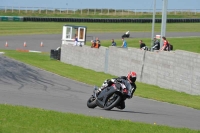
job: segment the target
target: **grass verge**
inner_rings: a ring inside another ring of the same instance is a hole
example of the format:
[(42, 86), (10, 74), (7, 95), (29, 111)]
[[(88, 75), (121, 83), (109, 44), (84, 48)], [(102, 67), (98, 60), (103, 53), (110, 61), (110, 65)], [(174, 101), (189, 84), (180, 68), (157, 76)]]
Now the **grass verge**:
[[(6, 56), (10, 57), (23, 62), (43, 69), (60, 75), (66, 77), (70, 78), (74, 80), (86, 83), (92, 85), (96, 85), (100, 86), (104, 80), (110, 78), (115, 77), (115, 76), (108, 74), (107, 74), (100, 72), (96, 72), (92, 70), (86, 69), (80, 67), (67, 64), (63, 63), (59, 61), (53, 60), (50, 59), (49, 54), (28, 53), (19, 52), (11, 50), (2, 50), (4, 51)], [(184, 93), (178, 92), (172, 90), (161, 88), (160, 87), (137, 82), (137, 89), (135, 93), (136, 96), (138, 96), (146, 98), (153, 99), (166, 102), (185, 106), (190, 107), (197, 109), (200, 109), (200, 96), (195, 96)], [(79, 75), (76, 74), (79, 73)], [(61, 70), (66, 70), (64, 71)]]
[[(11, 35), (30, 34), (61, 34), (62, 32), (62, 26), (66, 24), (74, 25), (87, 26), (87, 32), (90, 33), (102, 33), (108, 32), (106, 33), (113, 32), (121, 32), (122, 34), (128, 30), (133, 33), (134, 32), (151, 32), (152, 30), (152, 24), (150, 23), (75, 23), (59, 22), (61, 23), (55, 22), (0, 22), (0, 35)], [(167, 32), (200, 32), (200, 23), (168, 23), (167, 26)], [(155, 26), (155, 32), (160, 32), (161, 23), (156, 23)]]
[(24, 107), (20, 106), (15, 106), (0, 104), (0, 132), (5, 133), (47, 133), (92, 133), (106, 133), (104, 132), (119, 133), (123, 132), (130, 133), (136, 132), (139, 133), (172, 133), (170, 132), (177, 133), (199, 133), (200, 131), (193, 130), (184, 128), (174, 128), (166, 126), (162, 126), (154, 124), (155, 123), (149, 124), (145, 124), (136, 122), (132, 122), (127, 120), (116, 120), (108, 119), (100, 117), (91, 117), (82, 115), (78, 115), (69, 113), (64, 113), (33, 108)]

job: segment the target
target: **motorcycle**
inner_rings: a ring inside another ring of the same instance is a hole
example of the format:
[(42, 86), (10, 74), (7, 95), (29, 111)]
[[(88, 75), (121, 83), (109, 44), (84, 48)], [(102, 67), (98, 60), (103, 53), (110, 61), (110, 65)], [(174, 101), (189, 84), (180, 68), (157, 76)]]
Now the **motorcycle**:
[(116, 107), (119, 109), (124, 109), (125, 107), (125, 99), (129, 97), (128, 94), (128, 90), (125, 86), (124, 84), (120, 83), (113, 83), (111, 86), (104, 88), (101, 92), (97, 93), (97, 87), (94, 87), (93, 94), (88, 100), (87, 103), (88, 108), (93, 108), (97, 107), (97, 106), (106, 110), (110, 110)]
[(130, 36), (130, 34), (128, 30), (127, 32), (122, 35), (122, 38), (129, 38)]

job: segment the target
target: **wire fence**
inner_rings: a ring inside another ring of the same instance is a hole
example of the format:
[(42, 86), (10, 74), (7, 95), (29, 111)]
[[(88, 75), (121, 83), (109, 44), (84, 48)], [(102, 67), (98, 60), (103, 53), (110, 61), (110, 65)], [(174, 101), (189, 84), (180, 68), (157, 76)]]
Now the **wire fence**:
[[(59, 8), (41, 7), (25, 7), (7, 6), (0, 6), (0, 13), (14, 13), (29, 14), (33, 13), (38, 14), (69, 14), (94, 15), (149, 15), (153, 14), (153, 9), (104, 9), (106, 8), (98, 9), (94, 9), (88, 8), (88, 9), (70, 8)], [(168, 9), (167, 12), (168, 15), (200, 15), (200, 9)], [(162, 14), (162, 9), (156, 9), (156, 15)]]

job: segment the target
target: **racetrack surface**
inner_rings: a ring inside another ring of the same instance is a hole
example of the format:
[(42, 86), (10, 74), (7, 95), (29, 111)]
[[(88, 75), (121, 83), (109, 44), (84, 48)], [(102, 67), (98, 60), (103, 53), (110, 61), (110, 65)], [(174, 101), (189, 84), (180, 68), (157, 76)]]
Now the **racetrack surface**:
[(134, 97), (131, 99), (126, 100), (126, 108), (123, 110), (119, 110), (115, 108), (110, 111), (106, 111), (99, 108), (91, 109), (87, 108), (86, 103), (88, 99), (92, 93), (93, 87), (89, 85), (71, 80), (49, 72), (25, 64), (6, 57), (0, 54), (0, 103), (4, 104), (4, 103), (16, 105), (21, 105), (46, 109), (64, 112), (69, 112), (88, 115), (93, 116), (103, 117), (115, 119), (124, 119), (138, 122), (155, 123), (162, 125), (168, 125), (174, 127), (183, 127), (200, 130), (200, 110), (196, 110), (194, 109), (176, 105), (146, 99), (138, 97)]
[[(62, 35), (60, 34), (49, 34), (45, 35), (25, 35), (11, 36), (13, 35), (7, 36), (0, 36), (0, 49), (14, 49), (12, 50), (19, 49), (23, 49), (41, 51), (46, 52), (50, 52), (51, 49), (55, 49), (61, 45), (61, 41)], [(120, 39), (123, 33), (88, 33), (86, 38), (88, 39), (86, 40), (91, 40), (96, 37), (99, 37), (100, 40), (111, 40), (112, 38), (115, 39)], [(166, 35), (168, 37), (185, 37), (196, 36), (200, 36), (200, 32), (167, 32)], [(147, 32), (135, 32), (137, 33), (130, 32), (130, 38), (151, 38), (151, 33)], [(28, 47), (24, 47), (23, 45), (25, 41), (27, 46)], [(8, 43), (8, 47), (5, 47), (5, 43), (7, 42)], [(43, 47), (40, 47), (41, 42), (43, 43)], [(160, 33), (155, 33), (155, 35), (159, 34)]]

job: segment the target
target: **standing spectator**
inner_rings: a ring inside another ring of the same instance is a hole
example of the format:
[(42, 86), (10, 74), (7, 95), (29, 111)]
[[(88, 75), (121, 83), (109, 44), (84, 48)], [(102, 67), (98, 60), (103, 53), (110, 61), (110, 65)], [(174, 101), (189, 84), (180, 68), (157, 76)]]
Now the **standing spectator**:
[(122, 39), (123, 42), (121, 47), (126, 48), (128, 47), (127, 44), (126, 40), (123, 38)]
[(160, 44), (159, 40), (154, 37), (154, 44), (152, 48), (154, 50), (159, 50), (160, 48)]
[(165, 50), (163, 51), (169, 51), (170, 50), (169, 47), (169, 42), (165, 39), (167, 38), (163, 36), (162, 38), (163, 42), (163, 45), (161, 49), (159, 50), (161, 51)]
[(148, 49), (145, 43), (144, 44), (142, 40), (139, 40), (140, 45), (140, 49), (143, 50), (148, 50)]
[(78, 37), (75, 33), (74, 44), (74, 46), (77, 46), (78, 44)]
[(113, 38), (111, 41), (111, 46), (116, 46), (116, 41), (115, 43)]

